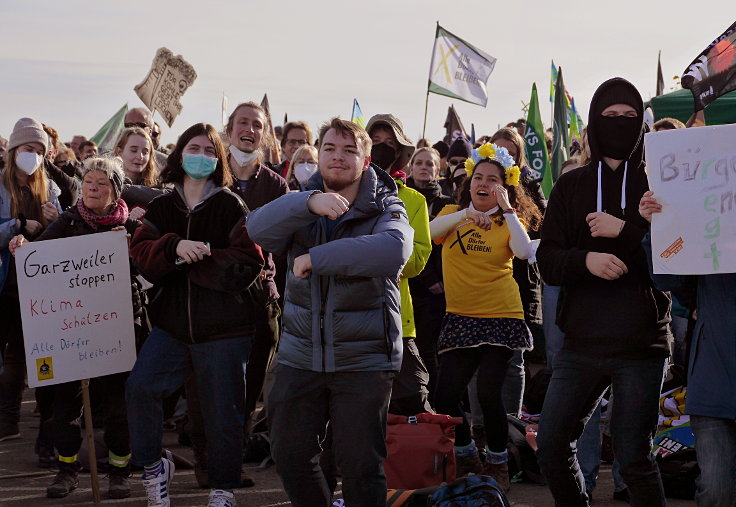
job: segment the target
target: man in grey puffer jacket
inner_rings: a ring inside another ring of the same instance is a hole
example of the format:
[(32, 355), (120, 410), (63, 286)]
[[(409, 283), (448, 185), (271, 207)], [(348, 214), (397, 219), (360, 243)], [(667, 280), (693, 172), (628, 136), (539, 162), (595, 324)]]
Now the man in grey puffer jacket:
[(263, 248), (274, 253), (289, 252), (283, 326), (274, 383), (268, 398), (268, 415), (272, 440), (271, 450), (279, 473), (293, 506), (329, 506), (331, 493), (318, 462), (321, 449), (319, 443), (329, 419), (333, 434), (333, 449), (342, 474), (344, 498), (347, 506), (385, 506), (386, 484), (382, 463), (386, 456), (385, 439), (387, 411), (393, 377), (400, 368), (402, 345), (398, 277), (413, 248), (413, 231), (393, 180), (383, 171), (370, 167), (371, 141), (364, 129), (350, 122), (334, 118), (320, 130), (319, 171), (309, 182), (307, 191), (285, 195), (249, 214), (247, 226), (250, 237)]

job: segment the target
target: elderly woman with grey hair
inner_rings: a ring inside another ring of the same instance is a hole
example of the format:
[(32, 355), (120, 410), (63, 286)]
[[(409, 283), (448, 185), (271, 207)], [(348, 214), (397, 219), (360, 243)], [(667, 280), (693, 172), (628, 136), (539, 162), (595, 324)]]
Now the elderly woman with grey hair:
[[(141, 222), (129, 218), (127, 206), (121, 198), (124, 178), (122, 163), (118, 158), (93, 157), (86, 160), (82, 172), (82, 197), (75, 206), (61, 214), (36, 240), (49, 240), (119, 230), (123, 230), (132, 235)], [(54, 444), (58, 453), (58, 472), (53, 482), (47, 489), (47, 496), (51, 498), (65, 497), (78, 486), (78, 473), (81, 467), (77, 459), (82, 440), (79, 423), (82, 400), (79, 381), (39, 388), (52, 390), (53, 404), (53, 424)], [(128, 462), (130, 458), (130, 448), (124, 388), (128, 372), (92, 379), (92, 385), (106, 394), (105, 440), (109, 453), (109, 498), (124, 498), (130, 495)], [(9, 246), (12, 253), (27, 241), (21, 234), (12, 239)], [(134, 297), (134, 310), (140, 311), (139, 298)]]

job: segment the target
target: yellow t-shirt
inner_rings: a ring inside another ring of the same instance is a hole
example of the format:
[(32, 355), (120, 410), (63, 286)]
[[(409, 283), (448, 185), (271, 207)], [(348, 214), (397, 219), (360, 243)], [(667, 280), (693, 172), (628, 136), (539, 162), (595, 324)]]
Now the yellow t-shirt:
[[(487, 232), (479, 228), (471, 221), (464, 221), (450, 231), (446, 237), (437, 241), (443, 243), (442, 258), (444, 283), (447, 303), (447, 312), (470, 317), (489, 318), (524, 318), (519, 288), (512, 275), (512, 265), (513, 253), (509, 247), (510, 233), (505, 220), (499, 226), (497, 217), (493, 217), (493, 225)], [(441, 211), (437, 217), (460, 211), (458, 205), (447, 205)]]

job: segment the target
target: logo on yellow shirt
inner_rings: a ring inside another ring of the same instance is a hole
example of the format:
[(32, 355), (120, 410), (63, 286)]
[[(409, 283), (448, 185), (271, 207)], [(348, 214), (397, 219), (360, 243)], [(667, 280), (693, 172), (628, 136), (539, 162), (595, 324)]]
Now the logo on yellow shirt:
[[(456, 235), (457, 239), (449, 246), (452, 248), (456, 245), (458, 245), (464, 255), (469, 255), (467, 251), (473, 251), (477, 252), (490, 253), (493, 249), (485, 243), (486, 241), (481, 234), (474, 229), (470, 229), (461, 235), (460, 231), (456, 231)], [(466, 243), (462, 243), (464, 239)]]

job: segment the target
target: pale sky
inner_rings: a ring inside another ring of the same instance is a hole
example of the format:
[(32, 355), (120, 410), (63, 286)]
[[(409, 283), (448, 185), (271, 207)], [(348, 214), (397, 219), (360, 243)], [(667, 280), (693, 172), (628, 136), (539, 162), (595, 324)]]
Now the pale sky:
[(406, 134), (415, 142), (421, 135), (430, 61), (436, 23), (499, 60), (488, 82), (489, 101), (486, 108), (430, 94), (426, 135), (433, 143), (444, 135), (443, 124), (449, 105), (454, 103), (467, 130), (474, 122), (477, 135), (488, 134), (523, 115), (521, 105), (529, 101), (532, 83), (537, 82), (542, 117), (548, 125), (550, 113), (549, 93), (550, 59), (562, 67), (565, 83), (586, 123), (588, 103), (596, 87), (607, 78), (621, 75), (634, 83), (646, 101), (655, 93), (657, 54), (660, 49), (666, 86), (716, 37), (736, 19), (736, 2), (721, 0), (700, 4), (691, 0), (659, 1), (638, 0), (506, 1), (375, 0), (367, 2), (320, 0), (296, 2), (288, 0), (262, 2), (210, 0), (197, 3), (167, 0), (89, 1), (0, 1), (0, 106), (0, 134), (7, 138), (16, 120), (28, 115), (57, 128), (65, 142), (76, 134), (92, 136), (126, 101), (131, 108), (142, 105), (132, 88), (146, 76), (157, 48), (165, 46), (191, 63), (197, 72), (197, 80), (181, 99), (184, 109), (170, 130), (162, 123), (164, 143), (172, 142), (191, 124), (202, 121), (221, 127), (221, 98), (224, 91), (231, 111), (238, 102), (261, 99), (267, 91), (275, 123), (280, 123), (286, 112), (290, 120), (307, 120), (314, 128), (334, 115), (349, 119), (353, 98), (357, 98), (367, 118), (376, 113), (392, 113), (404, 122)]

